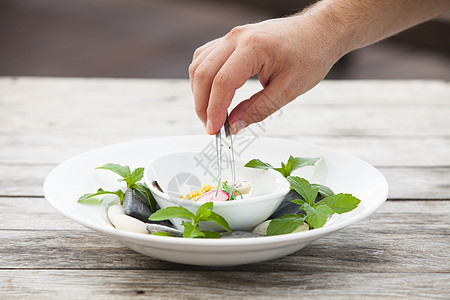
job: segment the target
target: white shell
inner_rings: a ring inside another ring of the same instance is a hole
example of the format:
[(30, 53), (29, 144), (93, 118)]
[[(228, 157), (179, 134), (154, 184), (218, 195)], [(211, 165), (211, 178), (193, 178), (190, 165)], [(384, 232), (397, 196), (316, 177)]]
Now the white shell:
[(112, 219), (113, 221), (114, 216), (119, 215), (125, 215), (125, 213), (122, 205), (114, 205), (110, 207), (109, 206), (107, 213), (108, 218), (111, 224), (113, 224)]
[(266, 220), (258, 225), (253, 229), (252, 233), (260, 234), (266, 236), (267, 234), (267, 229), (269, 225), (271, 220)]
[(148, 234), (149, 234), (146, 228), (146, 223), (143, 222), (135, 218), (131, 217), (127, 215), (120, 214), (116, 214), (112, 219), (112, 222), (115, 228), (126, 231), (139, 233)]

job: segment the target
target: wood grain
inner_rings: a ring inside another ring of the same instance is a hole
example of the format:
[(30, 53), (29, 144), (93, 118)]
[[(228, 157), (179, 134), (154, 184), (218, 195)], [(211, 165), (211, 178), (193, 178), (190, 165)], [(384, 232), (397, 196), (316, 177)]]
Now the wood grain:
[[(324, 238), (293, 254), (273, 261), (226, 268), (193, 267), (165, 262), (133, 252), (116, 241), (96, 233), (62, 216), (51, 207), (42, 196), (42, 183), (49, 171), (59, 163), (75, 155), (98, 147), (121, 142), (167, 135), (204, 134), (203, 127), (195, 116), (189, 85), (186, 80), (122, 80), (106, 79), (0, 78), (0, 254), (0, 298), (106, 298), (110, 299), (134, 297), (211, 299), (218, 298), (279, 298), (298, 299), (302, 297), (321, 299), (383, 298), (418, 299), (428, 298), (447, 299), (450, 292), (449, 216), (450, 208), (450, 111), (450, 83), (438, 81), (326, 81), (259, 126), (253, 127), (260, 136), (279, 137), (320, 145), (355, 155), (376, 166), (386, 177), (390, 185), (389, 200), (371, 216), (330, 236)], [(237, 93), (236, 100), (243, 99), (259, 89), (259, 83), (252, 81)]]
[[(292, 271), (299, 269), (309, 272), (382, 272), (440, 273), (450, 272), (450, 255), (448, 251), (448, 235), (450, 203), (446, 201), (388, 201), (372, 216), (337, 233), (319, 240), (306, 248), (289, 256), (273, 261), (238, 267), (228, 268), (229, 270)], [(84, 228), (76, 223), (61, 216), (42, 199), (18, 198), (0, 198), (4, 216), (0, 221), (0, 254), (0, 269), (56, 269), (179, 269), (192, 268), (181, 265), (167, 263), (143, 256), (125, 248), (118, 242)]]
[(450, 274), (446, 273), (429, 274), (403, 273), (392, 273), (382, 274), (369, 272), (347, 273), (343, 272), (321, 273), (309, 273), (298, 269), (291, 272), (258, 272), (198, 270), (165, 270), (161, 271), (107, 270), (0, 270), (0, 280), (5, 283), (0, 286), (0, 292), (13, 296), (29, 295), (40, 298), (56, 298), (60, 297), (78, 299), (94, 298), (99, 299), (119, 299), (144, 296), (159, 299), (213, 299), (246, 298), (271, 299), (275, 298), (298, 299), (311, 296), (315, 299), (355, 299), (359, 298), (396, 299), (446, 299), (449, 291), (448, 283)]
[[(356, 156), (378, 167), (413, 167), (450, 167), (450, 137), (416, 137), (356, 136), (320, 136), (300, 135), (286, 136), (265, 134), (255, 130), (257, 134), (264, 136), (284, 138), (326, 147)], [(107, 134), (91, 132), (91, 133), (16, 133), (0, 134), (0, 163), (7, 164), (49, 164), (56, 165), (71, 157), (96, 148), (108, 145), (142, 139), (163, 136), (160, 132), (144, 134), (137, 133)], [(172, 132), (171, 136), (179, 135)], [(204, 134), (202, 131), (195, 134)]]
[[(143, 80), (129, 83), (110, 80), (99, 81), (91, 80), (83, 80), (75, 81), (56, 79), (29, 80), (21, 79), (15, 81), (5, 78), (0, 86), (4, 88), (0, 103), (0, 132), (88, 133), (93, 131), (104, 134), (124, 134), (131, 131), (148, 134), (153, 129), (158, 131), (160, 135), (191, 134), (204, 132), (194, 113), (194, 106), (188, 82), (180, 80), (154, 81), (146, 87), (142, 87)], [(450, 136), (450, 120), (446, 117), (450, 112), (450, 105), (443, 100), (450, 97), (450, 85), (442, 82), (436, 93), (434, 83), (428, 87), (426, 83), (421, 84), (420, 98), (413, 97), (412, 102), (396, 101), (389, 101), (391, 97), (384, 97), (384, 93), (376, 90), (388, 90), (399, 99), (407, 99), (417, 87), (412, 83), (395, 85), (381, 81), (369, 82), (343, 93), (340, 86), (324, 81), (312, 92), (291, 103), (265, 123), (265, 134), (290, 136), (295, 135), (360, 135), (405, 136)], [(257, 90), (257, 83), (253, 82), (244, 87), (235, 98), (239, 101)], [(334, 95), (338, 95), (340, 90), (343, 96), (330, 99)], [(148, 112), (148, 116), (142, 115), (143, 111)]]

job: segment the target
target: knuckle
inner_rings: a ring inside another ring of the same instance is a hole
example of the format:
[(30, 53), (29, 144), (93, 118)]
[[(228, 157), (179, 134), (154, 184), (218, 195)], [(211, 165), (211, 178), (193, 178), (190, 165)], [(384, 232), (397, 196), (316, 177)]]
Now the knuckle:
[(201, 82), (207, 80), (209, 76), (208, 72), (207, 71), (205, 68), (198, 67), (194, 70), (193, 71), (193, 76), (195, 79), (196, 80)]
[(194, 52), (193, 57), (194, 60), (201, 54), (202, 50), (201, 48), (197, 48)]
[(243, 33), (245, 29), (245, 26), (237, 26), (233, 28), (232, 28), (228, 34), (226, 36), (227, 39), (231, 39), (235, 38)]
[(229, 81), (228, 80), (227, 76), (223, 73), (221, 73), (219, 72), (215, 77), (213, 81), (213, 86), (215, 86), (221, 88), (226, 87)]
[(197, 67), (197, 65), (193, 63), (191, 63), (188, 68), (188, 71), (191, 78), (192, 78), (194, 74)]

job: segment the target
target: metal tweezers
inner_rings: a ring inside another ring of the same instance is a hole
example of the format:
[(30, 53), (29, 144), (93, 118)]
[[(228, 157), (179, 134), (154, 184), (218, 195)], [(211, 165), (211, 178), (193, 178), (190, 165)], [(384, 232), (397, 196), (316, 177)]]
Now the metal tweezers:
[[(231, 130), (230, 129), (228, 114), (227, 115), (226, 120), (223, 127), (225, 134), (225, 139), (228, 149), (227, 153), (231, 168), (232, 180), (232, 184), (230, 185), (231, 189), (230, 193), (232, 193), (234, 188), (235, 180), (235, 166), (233, 146)], [(216, 152), (218, 172), (217, 180), (218, 180), (215, 196), (216, 198), (222, 181), (222, 136), (222, 129), (217, 132), (216, 137)]]

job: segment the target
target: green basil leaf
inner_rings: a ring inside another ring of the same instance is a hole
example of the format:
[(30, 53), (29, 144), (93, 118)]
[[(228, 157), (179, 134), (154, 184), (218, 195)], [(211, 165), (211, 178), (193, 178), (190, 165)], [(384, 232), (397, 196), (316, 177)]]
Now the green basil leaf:
[(194, 225), (197, 224), (202, 221), (207, 221), (209, 218), (212, 212), (212, 211), (206, 208), (202, 207), (200, 207), (197, 211), (197, 212), (193, 220), (193, 223)]
[(319, 209), (324, 213), (328, 215), (333, 215), (335, 213), (334, 210), (327, 205), (323, 203), (317, 203), (314, 205), (314, 209), (317, 211)]
[(299, 215), (290, 214), (283, 216), (283, 217), (271, 220), (267, 229), (267, 235), (270, 236), (290, 233), (297, 229), (297, 228), (303, 224), (305, 220), (305, 216)]
[(295, 176), (288, 176), (287, 179), (290, 184), (292, 189), (293, 189), (303, 197), (307, 203), (309, 203), (311, 206), (314, 205), (318, 192), (319, 189), (317, 187), (313, 187), (306, 179)]
[(272, 168), (282, 174), (282, 176), (286, 178), (288, 176), (285, 169), (282, 167), (280, 168)]
[(317, 184), (312, 184), (313, 187), (317, 187), (318, 188), (318, 192), (324, 197), (329, 197), (334, 195), (334, 192), (328, 187), (323, 185)]
[(109, 163), (95, 169), (102, 169), (109, 170), (117, 174), (123, 178), (129, 177), (131, 174), (130, 168), (127, 166), (122, 166), (118, 164)]
[(324, 205), (317, 205), (314, 207), (310, 206), (307, 202), (302, 207), (303, 211), (304, 209), (307, 214), (307, 216), (306, 220), (311, 227), (314, 228), (318, 228), (323, 227), (323, 226), (326, 222), (329, 214), (332, 214), (333, 211), (328, 206)]
[(292, 202), (301, 206), (302, 205), (306, 202), (305, 201), (301, 199), (295, 199), (290, 202)]
[(299, 168), (307, 166), (313, 166), (321, 158), (310, 158), (296, 157), (290, 156), (288, 160), (288, 161), (284, 167), (286, 173), (285, 177), (290, 176), (292, 172)]
[[(79, 199), (77, 202), (82, 204), (91, 205), (97, 205), (101, 203), (102, 202), (99, 198), (95, 197), (91, 196), (93, 197), (87, 197), (83, 199)], [(81, 197), (88, 195), (89, 194), (86, 194)]]
[(243, 166), (245, 167), (261, 169), (273, 169), (273, 166), (267, 163), (265, 163), (258, 159), (253, 159), (248, 162), (248, 163)]
[(120, 202), (120, 205), (123, 205), (123, 201), (124, 193), (120, 190), (119, 189), (116, 193), (116, 194), (119, 198)]
[(172, 234), (165, 232), (160, 231), (152, 233), (152, 235), (162, 236), (166, 236), (173, 237), (173, 235), (170, 235)]
[(341, 193), (325, 198), (319, 202), (328, 206), (336, 213), (340, 214), (351, 211), (352, 210), (356, 208), (360, 202), (360, 200), (350, 194), (345, 194)]
[(226, 230), (226, 231), (231, 232), (232, 232), (232, 230), (227, 222), (223, 217), (216, 213), (212, 212), (211, 211), (210, 217), (209, 215), (208, 221), (212, 221), (214, 222)]
[(207, 238), (220, 238), (220, 233), (218, 232), (214, 232), (201, 230), (202, 233), (204, 233), (204, 237)]
[(158, 210), (152, 214), (149, 218), (150, 221), (159, 221), (166, 220), (174, 218), (180, 218), (184, 219), (191, 220), (195, 217), (195, 215), (184, 207), (176, 206), (172, 206), (170, 207), (166, 207), (168, 208)]
[(102, 195), (108, 194), (112, 194), (118, 196), (122, 204), (123, 195), (124, 195), (122, 191), (121, 190), (115, 191), (117, 192), (106, 191), (100, 188), (99, 188), (96, 193), (88, 193), (83, 195), (78, 199), (78, 203), (87, 204), (98, 204), (102, 202), (102, 201), (95, 197)]
[(186, 238), (201, 238), (205, 237), (205, 234), (198, 229), (198, 227), (189, 222), (183, 221), (182, 224), (184, 227), (183, 237)]
[(140, 167), (142, 168), (137, 168), (134, 170), (133, 171), (130, 176), (131, 181), (130, 182), (130, 186), (135, 183), (136, 183), (142, 179), (143, 177), (144, 172), (144, 168)]

